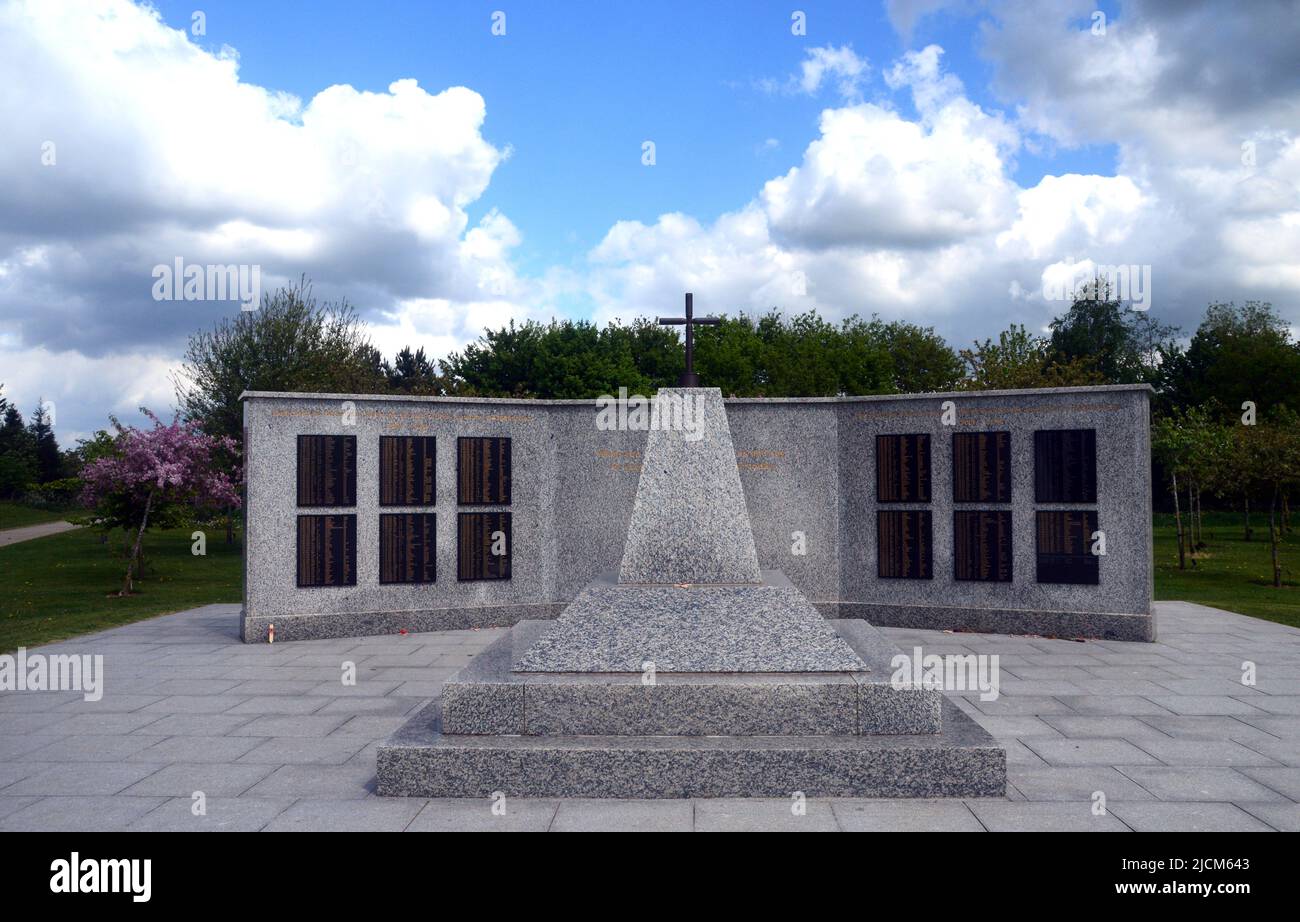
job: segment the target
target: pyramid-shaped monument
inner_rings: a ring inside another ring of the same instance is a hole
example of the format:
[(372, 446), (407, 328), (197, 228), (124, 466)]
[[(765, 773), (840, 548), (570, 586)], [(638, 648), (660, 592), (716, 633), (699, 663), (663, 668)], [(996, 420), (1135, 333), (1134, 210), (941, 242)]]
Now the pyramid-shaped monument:
[(650, 430), (621, 566), (589, 585), (554, 621), (522, 621), (444, 685), (442, 698), (424, 709), (378, 750), (378, 792), (383, 795), (478, 797), (501, 791), (514, 796), (655, 797), (818, 796), (1001, 796), (1005, 789), (1005, 750), (937, 690), (893, 683), (891, 660), (900, 652), (864, 620), (826, 620), (779, 571), (760, 569), (724, 405), (719, 390), (687, 387), (661, 391), (655, 416), (661, 427)]

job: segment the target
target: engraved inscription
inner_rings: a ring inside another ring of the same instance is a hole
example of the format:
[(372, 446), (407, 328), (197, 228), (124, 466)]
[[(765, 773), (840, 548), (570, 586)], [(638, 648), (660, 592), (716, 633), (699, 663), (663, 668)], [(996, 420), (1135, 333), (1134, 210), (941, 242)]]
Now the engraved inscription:
[(961, 581), (1009, 582), (1012, 578), (1012, 512), (1005, 510), (962, 510), (954, 512), (954, 579)]
[(380, 529), (379, 580), (381, 584), (394, 583), (432, 583), (436, 581), (436, 515), (432, 513), (390, 513), (380, 515)]
[(1062, 430), (1039, 430), (1035, 432), (1035, 501), (1042, 503), (1097, 503), (1096, 452), (1096, 431), (1092, 429), (1066, 429)]
[(1037, 582), (1099, 585), (1099, 559), (1091, 550), (1092, 535), (1097, 529), (1097, 513), (1089, 510), (1056, 511), (1039, 510), (1036, 514)]
[(430, 506), (436, 504), (436, 438), (422, 436), (380, 436), (379, 499), (381, 506)]
[(301, 507), (316, 506), (354, 506), (356, 502), (356, 437), (340, 435), (299, 435), (297, 439), (297, 505)]
[(495, 580), (511, 579), (512, 538), (511, 527), (511, 512), (479, 512), (475, 513), (460, 513), (458, 517), (458, 579), (462, 581)]
[(462, 505), (509, 505), (511, 501), (511, 487), (512, 471), (510, 438), (459, 437), (458, 442), (458, 503)]
[(876, 435), (877, 502), (931, 502), (930, 436), (926, 434), (907, 434), (903, 435)]
[(960, 432), (952, 435), (953, 501), (957, 503), (980, 502), (1006, 503), (1011, 501), (1011, 432)]
[(879, 510), (877, 516), (878, 578), (917, 579), (932, 579), (932, 513), (927, 510)]
[(297, 519), (297, 587), (338, 586), (356, 586), (356, 515), (344, 515), (300, 515)]

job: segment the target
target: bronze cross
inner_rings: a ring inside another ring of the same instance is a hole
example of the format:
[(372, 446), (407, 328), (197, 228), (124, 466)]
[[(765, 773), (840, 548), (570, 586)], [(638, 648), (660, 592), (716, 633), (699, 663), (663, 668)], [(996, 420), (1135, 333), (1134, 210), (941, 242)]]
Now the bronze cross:
[(686, 363), (684, 373), (679, 377), (678, 387), (699, 387), (699, 379), (693, 369), (693, 328), (697, 325), (716, 325), (720, 323), (720, 319), (716, 317), (707, 317), (697, 318), (693, 317), (693, 294), (688, 292), (685, 296), (685, 317), (677, 318), (669, 318), (661, 317), (657, 318), (657, 323), (661, 325), (684, 325), (686, 329), (685, 336)]

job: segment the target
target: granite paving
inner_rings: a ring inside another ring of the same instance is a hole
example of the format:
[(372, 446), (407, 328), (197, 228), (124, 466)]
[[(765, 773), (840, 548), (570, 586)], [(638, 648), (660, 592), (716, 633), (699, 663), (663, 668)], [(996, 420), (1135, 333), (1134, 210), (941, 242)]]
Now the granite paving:
[[(375, 749), (406, 717), (429, 703), (453, 671), (439, 662), (467, 662), (505, 632), (499, 628), (246, 646), (238, 640), (239, 606), (214, 604), (29, 651), (105, 655), (105, 697), (96, 703), (65, 693), (0, 693), (0, 830), (582, 830), (865, 830), (1296, 831), (1300, 823), (1300, 630), (1188, 603), (1156, 602), (1159, 642), (1074, 641), (887, 628), (883, 634), (905, 651), (999, 654), (1005, 688), (997, 701), (981, 701), (975, 692), (948, 697), (1008, 748), (1007, 797), (939, 801), (808, 798), (641, 800), (379, 798), (375, 793)], [(343, 686), (339, 678), (345, 660), (357, 664), (357, 687)], [(1256, 684), (1240, 684), (1245, 662), (1256, 664)], [(383, 712), (351, 709), (362, 702), (389, 703)], [(284, 709), (266, 710), (265, 701), (283, 697)], [(306, 698), (317, 707), (305, 713), (293, 702)], [(209, 708), (195, 708), (193, 698), (216, 702)], [(1160, 690), (1134, 691), (1145, 681)]]

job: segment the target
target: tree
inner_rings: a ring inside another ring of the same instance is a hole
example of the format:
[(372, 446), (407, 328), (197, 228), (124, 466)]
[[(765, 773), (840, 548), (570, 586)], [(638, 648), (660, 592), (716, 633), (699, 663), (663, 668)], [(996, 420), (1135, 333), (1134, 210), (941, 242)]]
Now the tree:
[(1244, 444), (1242, 455), (1248, 476), (1263, 487), (1269, 498), (1269, 524), (1273, 586), (1280, 588), (1282, 584), (1282, 568), (1280, 558), (1280, 532), (1278, 520), (1279, 505), (1287, 490), (1300, 481), (1300, 418), (1292, 411), (1282, 409), (1274, 412), (1269, 420), (1252, 425), (1239, 427)]
[(18, 409), (6, 399), (0, 398), (0, 498), (12, 499), (22, 496), (38, 478), (35, 454), (35, 447), (30, 434)]
[(1087, 359), (1077, 358), (1064, 363), (1052, 353), (1049, 340), (1031, 333), (1023, 326), (1014, 324), (1000, 334), (996, 343), (991, 340), (974, 343), (974, 348), (961, 350), (959, 354), (969, 370), (965, 387), (972, 390), (1015, 389), (1090, 385), (1104, 382), (1101, 374), (1094, 370)]
[(31, 436), (36, 468), (36, 482), (42, 484), (58, 479), (61, 475), (62, 464), (61, 454), (43, 398), (38, 404), (28, 424), (28, 430)]
[(1112, 291), (1108, 279), (1097, 278), (1083, 287), (1075, 297), (1068, 311), (1051, 322), (1050, 350), (1053, 363), (1067, 366), (1073, 362), (1084, 362), (1099, 375), (1105, 384), (1153, 383), (1158, 375), (1160, 348), (1176, 333), (1176, 329), (1159, 323), (1143, 311), (1130, 310)]
[(953, 390), (958, 387), (964, 376), (964, 367), (961, 357), (930, 327), (923, 327), (902, 321), (884, 323), (873, 319), (873, 332), (888, 352), (893, 364), (892, 382), (893, 390), (898, 393), (929, 393)]
[(206, 435), (194, 421), (181, 423), (179, 416), (168, 426), (146, 409), (141, 410), (155, 425), (150, 431), (124, 426), (113, 420), (117, 434), (113, 450), (86, 464), (82, 500), (91, 510), (91, 523), (106, 529), (122, 528), (135, 533), (120, 595), (131, 593), (141, 554), (144, 534), (150, 524), (172, 523), (211, 511), (240, 505), (236, 483), (219, 466), (215, 457), (218, 451), (234, 451), (233, 439)]
[(1278, 405), (1300, 410), (1300, 345), (1293, 341), (1287, 323), (1274, 312), (1271, 303), (1250, 301), (1240, 308), (1231, 302), (1211, 304), (1185, 352), (1174, 352), (1169, 357), (1167, 378), (1168, 402), (1180, 406), (1215, 403), (1225, 419), (1238, 416), (1247, 400), (1261, 413)]
[(191, 337), (176, 384), (179, 404), (185, 418), (197, 422), (204, 432), (215, 437), (239, 440), (242, 434), (242, 409), (239, 398), (245, 390), (263, 390), (336, 393), (385, 393), (388, 388), (381, 355), (369, 342), (357, 313), (346, 302), (318, 304), (305, 279), (298, 284), (266, 294), (258, 310), (243, 312)]
[(1153, 456), (1160, 461), (1163, 469), (1170, 478), (1170, 488), (1174, 503), (1179, 569), (1184, 569), (1187, 549), (1179, 500), (1179, 485), (1180, 475), (1185, 482), (1190, 470), (1193, 438), (1190, 429), (1180, 414), (1170, 414), (1157, 419), (1152, 426), (1151, 439)]
[(386, 361), (382, 364), (388, 387), (394, 392), (419, 395), (444, 395), (450, 393), (450, 381), (447, 375), (438, 374), (437, 363), (428, 359), (422, 347), (413, 352), (408, 345), (399, 351), (391, 365)]

